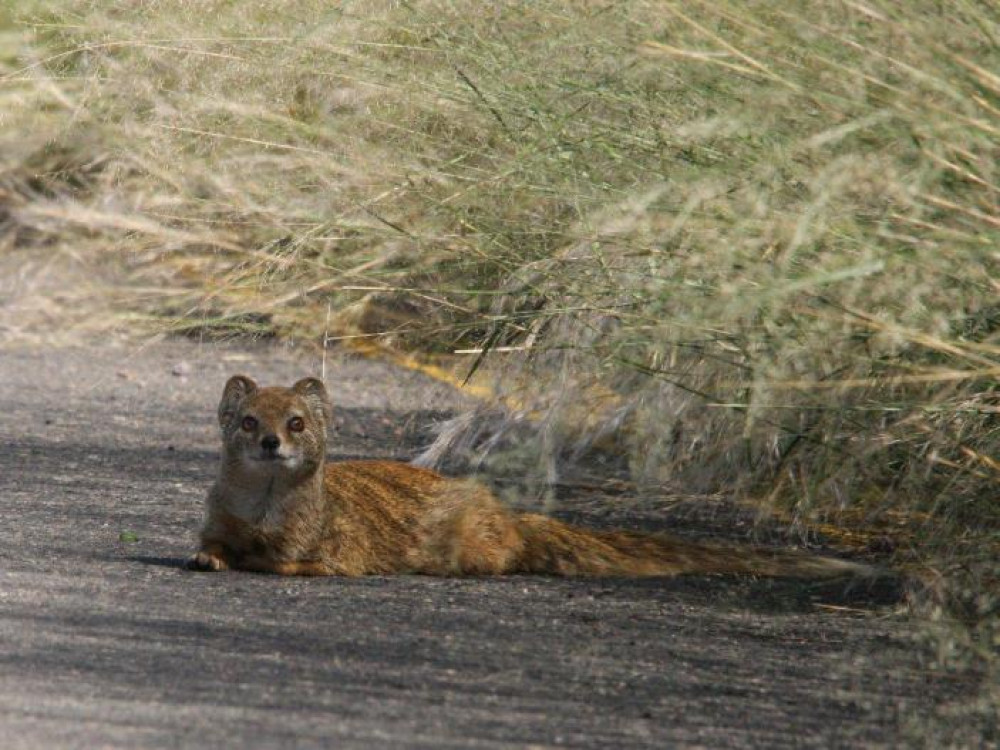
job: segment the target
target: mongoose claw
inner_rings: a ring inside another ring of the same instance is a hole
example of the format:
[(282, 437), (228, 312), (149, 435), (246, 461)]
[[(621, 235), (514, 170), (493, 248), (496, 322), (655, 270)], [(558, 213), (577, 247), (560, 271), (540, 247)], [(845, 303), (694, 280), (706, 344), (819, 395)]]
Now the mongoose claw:
[(228, 566), (225, 561), (218, 557), (209, 553), (203, 552), (199, 552), (187, 560), (185, 564), (185, 568), (192, 571), (215, 572), (227, 570)]

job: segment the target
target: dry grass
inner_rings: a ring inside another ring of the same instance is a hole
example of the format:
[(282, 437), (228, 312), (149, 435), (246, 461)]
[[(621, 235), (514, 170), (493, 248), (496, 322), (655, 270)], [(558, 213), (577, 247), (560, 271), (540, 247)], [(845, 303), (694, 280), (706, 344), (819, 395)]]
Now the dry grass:
[[(1000, 12), (975, 0), (760, 2), (502, 2), (484, 6), (461, 1), (254, 3), (117, 3), (113, 10), (64, 0), (24, 4), (0, 17), (0, 211), (7, 245), (79, 258), (113, 272), (129, 325), (155, 330), (233, 332), (302, 337), (379, 334), (396, 345), (429, 352), (478, 349), (504, 384), (531, 383), (517, 398), (540, 416), (536, 455), (545, 480), (590, 438), (617, 444), (638, 482), (741, 490), (802, 521), (880, 530), (897, 541), (899, 559), (947, 587), (987, 652), (996, 648), (998, 541), (1000, 309), (997, 305), (1000, 213)], [(585, 435), (566, 428), (587, 411)]]

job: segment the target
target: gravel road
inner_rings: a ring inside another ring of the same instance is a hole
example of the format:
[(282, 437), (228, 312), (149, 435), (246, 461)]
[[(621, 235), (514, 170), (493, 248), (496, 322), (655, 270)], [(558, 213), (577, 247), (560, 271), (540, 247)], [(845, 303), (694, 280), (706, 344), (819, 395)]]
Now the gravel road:
[[(714, 577), (669, 580), (449, 579), (422, 578), (293, 579), (243, 573), (195, 574), (180, 570), (200, 522), (202, 498), (215, 470), (216, 442), (214, 411), (223, 382), (236, 371), (269, 383), (286, 383), (319, 370), (317, 357), (290, 349), (161, 343), (152, 345), (69, 348), (0, 348), (0, 746), (6, 748), (336, 747), (827, 748), (919, 745), (921, 721), (978, 692), (975, 675), (936, 670), (913, 635), (918, 626), (900, 613), (896, 586), (865, 588)], [(463, 397), (444, 385), (376, 361), (341, 356), (326, 362), (326, 380), (338, 410), (332, 457), (411, 457), (427, 426), (459, 406)], [(698, 533), (698, 516), (652, 498), (608, 498), (592, 492), (565, 499), (560, 508), (575, 520), (683, 527)]]

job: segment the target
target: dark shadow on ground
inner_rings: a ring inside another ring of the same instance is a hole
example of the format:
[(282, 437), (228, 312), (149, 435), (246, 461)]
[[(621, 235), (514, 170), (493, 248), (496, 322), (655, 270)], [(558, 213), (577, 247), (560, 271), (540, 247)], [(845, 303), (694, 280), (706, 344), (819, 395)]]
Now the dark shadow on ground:
[(125, 560), (151, 566), (181, 570), (186, 570), (186, 558), (176, 557), (162, 557), (142, 555), (124, 556)]
[[(509, 576), (507, 580), (522, 578), (535, 581), (556, 581), (579, 587), (580, 591), (593, 596), (607, 595), (614, 591), (631, 596), (668, 593), (691, 602), (715, 606), (731, 611), (741, 610), (762, 614), (807, 613), (824, 606), (852, 610), (854, 614), (869, 614), (875, 608), (900, 604), (906, 599), (907, 589), (905, 578), (888, 572), (868, 578), (846, 577), (824, 580), (778, 579), (733, 575), (689, 575), (674, 577), (625, 578), (555, 578), (548, 576)], [(125, 560), (149, 566), (185, 571), (186, 558), (143, 555), (128, 555)], [(469, 577), (454, 580), (460, 585), (464, 581), (482, 587), (504, 579), (489, 577)], [(260, 578), (278, 578), (270, 575), (241, 571), (230, 571), (230, 575)], [(220, 574), (191, 572), (191, 575), (216, 576)], [(331, 581), (343, 580), (332, 577)]]

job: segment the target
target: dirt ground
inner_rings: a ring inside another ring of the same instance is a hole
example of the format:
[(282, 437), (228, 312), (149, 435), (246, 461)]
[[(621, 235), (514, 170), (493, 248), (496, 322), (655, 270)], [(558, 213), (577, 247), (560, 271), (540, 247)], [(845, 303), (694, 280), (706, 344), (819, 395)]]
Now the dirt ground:
[[(100, 747), (613, 747), (804, 748), (919, 746), (928, 718), (978, 694), (978, 675), (936, 669), (899, 602), (901, 587), (893, 580), (862, 586), (707, 577), (666, 580), (570, 580), (546, 578), (434, 579), (424, 577), (296, 579), (242, 573), (194, 574), (180, 569), (200, 521), (202, 498), (216, 468), (215, 406), (226, 376), (239, 371), (275, 384), (320, 371), (319, 357), (285, 348), (161, 343), (78, 347), (8, 346), (0, 349), (0, 743), (5, 748)], [(446, 386), (381, 362), (343, 356), (327, 360), (325, 377), (338, 411), (331, 457), (413, 457), (431, 424), (459, 406), (464, 398)], [(738, 536), (749, 521), (731, 507), (699, 512), (696, 500), (615, 497), (563, 489), (558, 512), (580, 522)]]

